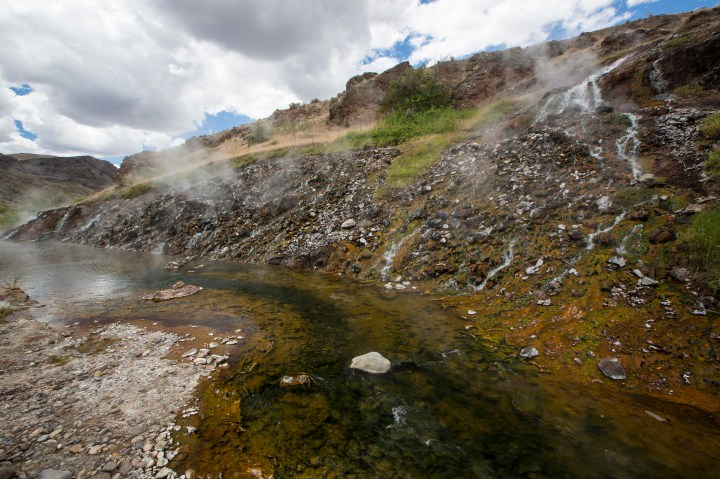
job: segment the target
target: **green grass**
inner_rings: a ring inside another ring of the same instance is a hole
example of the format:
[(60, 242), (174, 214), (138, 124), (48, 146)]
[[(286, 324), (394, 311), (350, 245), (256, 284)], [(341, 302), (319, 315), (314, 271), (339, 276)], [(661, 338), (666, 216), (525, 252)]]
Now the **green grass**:
[(663, 43), (663, 47), (668, 48), (674, 48), (679, 47), (685, 45), (689, 43), (694, 39), (696, 35), (691, 33), (692, 34), (687, 34), (668, 40)]
[(517, 109), (518, 102), (508, 99), (501, 99), (475, 110), (456, 110), (449, 108), (431, 109), (408, 115), (398, 112), (392, 113), (380, 121), (377, 126), (370, 130), (362, 132), (352, 132), (336, 140), (332, 146), (339, 149), (352, 147), (359, 148), (366, 146), (399, 146), (402, 152), (388, 168), (385, 184), (377, 193), (382, 193), (387, 189), (401, 188), (423, 175), (448, 147), (462, 140), (466, 133), (473, 132), (487, 127), (507, 117)]
[(706, 116), (702, 126), (700, 128), (700, 132), (705, 136), (712, 139), (716, 139), (720, 138), (720, 112)]
[(352, 132), (335, 141), (351, 147), (359, 148), (367, 145), (378, 146), (400, 145), (413, 139), (429, 135), (451, 133), (459, 130), (461, 121), (471, 118), (474, 112), (470, 110), (455, 110), (450, 108), (424, 110), (409, 116), (399, 112), (393, 113), (382, 119), (376, 127), (370, 130), (362, 132)]
[(705, 164), (706, 170), (710, 173), (712, 177), (716, 179), (720, 179), (720, 149), (716, 149), (710, 153), (707, 160)]
[(688, 252), (688, 260), (691, 266), (697, 271), (700, 276), (715, 293), (720, 289), (720, 206), (703, 212), (694, 216), (691, 226), (684, 234), (683, 240)]

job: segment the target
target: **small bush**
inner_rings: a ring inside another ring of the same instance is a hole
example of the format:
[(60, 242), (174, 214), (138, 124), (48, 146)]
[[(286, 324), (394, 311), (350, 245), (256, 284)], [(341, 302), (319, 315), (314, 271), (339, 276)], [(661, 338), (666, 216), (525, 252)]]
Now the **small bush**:
[(720, 179), (720, 149), (717, 149), (710, 153), (707, 160), (705, 164), (707, 170), (715, 179)]
[(716, 293), (720, 288), (720, 207), (716, 207), (700, 213), (694, 216), (691, 226), (684, 235), (683, 240), (688, 252), (688, 260), (691, 266), (696, 269), (702, 280)]
[(265, 142), (270, 139), (270, 129), (266, 123), (262, 121), (256, 121), (253, 126), (252, 132), (248, 138), (249, 145), (253, 145)]
[(152, 183), (142, 183), (125, 188), (120, 191), (120, 196), (125, 199), (129, 199), (137, 197), (150, 191), (154, 188)]
[(715, 139), (720, 138), (720, 113), (713, 113), (715, 114), (708, 115), (705, 119), (702, 126), (700, 128), (701, 133), (708, 138)]
[(393, 81), (383, 104), (385, 111), (390, 112), (406, 112), (415, 113), (433, 109), (443, 109), (451, 106), (451, 89), (449, 85), (439, 82), (434, 75), (423, 67), (411, 71)]

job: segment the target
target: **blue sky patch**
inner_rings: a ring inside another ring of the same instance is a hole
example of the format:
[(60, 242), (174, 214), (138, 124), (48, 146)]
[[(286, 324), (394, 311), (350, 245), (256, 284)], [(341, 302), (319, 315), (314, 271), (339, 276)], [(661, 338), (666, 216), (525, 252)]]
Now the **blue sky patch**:
[(33, 88), (27, 83), (25, 83), (20, 86), (14, 86), (8, 87), (18, 96), (24, 96), (30, 94), (33, 90)]
[(233, 127), (250, 123), (255, 120), (247, 116), (229, 111), (222, 111), (216, 114), (211, 114), (205, 113), (205, 117), (202, 124), (197, 126), (195, 130), (184, 133), (178, 136), (186, 139), (191, 137), (216, 133)]
[(15, 119), (14, 118), (14, 122), (15, 126), (21, 137), (28, 139), (32, 141), (36, 141), (38, 137), (35, 133), (29, 131), (24, 128), (22, 121)]

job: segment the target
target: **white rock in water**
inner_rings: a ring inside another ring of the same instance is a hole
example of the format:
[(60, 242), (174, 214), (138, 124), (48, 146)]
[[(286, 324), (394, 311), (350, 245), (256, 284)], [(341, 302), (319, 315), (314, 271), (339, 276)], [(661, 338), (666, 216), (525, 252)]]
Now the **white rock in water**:
[(348, 219), (341, 224), (341, 228), (344, 229), (348, 229), (353, 228), (356, 224), (355, 220), (351, 219)]
[(377, 352), (372, 352), (353, 358), (350, 367), (354, 369), (359, 369), (366, 372), (374, 374), (383, 374), (390, 370), (391, 366), (390, 361)]

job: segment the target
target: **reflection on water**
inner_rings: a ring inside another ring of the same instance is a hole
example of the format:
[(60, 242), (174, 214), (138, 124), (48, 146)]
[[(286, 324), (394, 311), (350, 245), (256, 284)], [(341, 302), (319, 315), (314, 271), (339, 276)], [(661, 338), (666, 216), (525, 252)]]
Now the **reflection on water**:
[[(162, 268), (167, 258), (47, 244), (0, 245), (1, 272), (20, 271), (23, 285), (43, 301), (81, 302), (72, 321), (93, 307), (92, 301), (105, 300), (103, 317), (109, 320), (146, 318), (168, 324), (203, 324), (229, 331), (241, 326), (247, 338), (232, 350), (231, 367), (200, 388), (201, 414), (182, 421), (199, 429), (194, 435), (179, 438), (188, 449), (174, 465), (181, 471), (193, 466), (201, 476), (247, 477), (254, 468), (277, 477), (571, 477), (713, 477), (720, 448), (717, 421), (697, 410), (631, 394), (614, 382), (579, 385), (570, 375), (539, 373), (532, 364), (518, 358), (514, 349), (478, 341), (459, 319), (450, 316), (435, 302), (423, 296), (389, 293), (324, 275), (275, 268), (212, 263), (193, 272), (169, 272)], [(141, 291), (165, 288), (178, 279), (205, 287), (201, 294), (158, 305), (137, 300)], [(394, 369), (386, 375), (372, 376), (348, 369), (351, 357), (377, 350), (394, 362)], [(279, 386), (283, 375), (310, 374), (313, 383), (296, 389)], [(648, 410), (669, 420), (661, 423), (644, 412)]]

